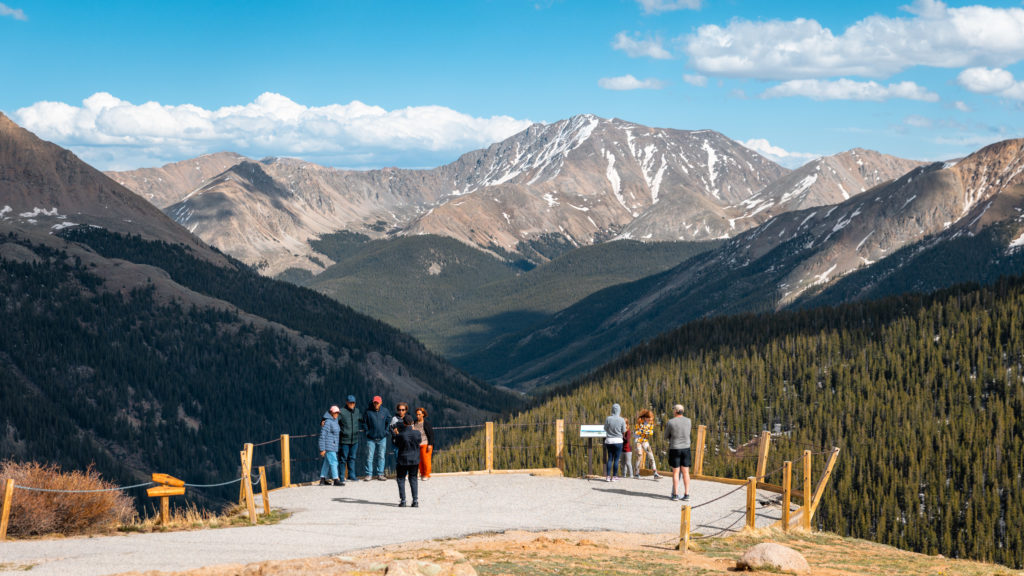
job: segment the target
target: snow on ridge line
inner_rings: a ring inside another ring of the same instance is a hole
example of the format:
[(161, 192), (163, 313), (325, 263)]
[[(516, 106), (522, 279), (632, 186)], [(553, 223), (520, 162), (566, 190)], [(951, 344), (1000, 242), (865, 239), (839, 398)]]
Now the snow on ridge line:
[(1008, 248), (1012, 250), (1016, 248), (1024, 247), (1024, 231), (1018, 237), (1009, 244)]
[(1, 210), (0, 208), (0, 219), (5, 219), (8, 217), (4, 216), (9, 212), (12, 212), (13, 210), (9, 205), (5, 205)]

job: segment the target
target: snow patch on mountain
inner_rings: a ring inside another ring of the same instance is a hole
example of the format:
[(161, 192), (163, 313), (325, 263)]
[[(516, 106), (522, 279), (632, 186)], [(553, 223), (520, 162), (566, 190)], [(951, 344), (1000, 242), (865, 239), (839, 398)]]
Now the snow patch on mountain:
[(784, 194), (781, 199), (781, 203), (785, 203), (807, 191), (818, 179), (818, 174), (816, 173), (807, 176), (796, 185), (793, 190)]
[(715, 150), (705, 138), (702, 144), (702, 148), (707, 154), (707, 162), (709, 177), (709, 186), (708, 191), (716, 198), (720, 199), (718, 192), (714, 188), (717, 176), (716, 165), (718, 159)]
[(13, 211), (13, 210), (9, 205), (5, 205), (1, 210), (0, 208), (0, 219), (4, 219), (5, 221), (8, 217), (6, 215), (6, 214)]

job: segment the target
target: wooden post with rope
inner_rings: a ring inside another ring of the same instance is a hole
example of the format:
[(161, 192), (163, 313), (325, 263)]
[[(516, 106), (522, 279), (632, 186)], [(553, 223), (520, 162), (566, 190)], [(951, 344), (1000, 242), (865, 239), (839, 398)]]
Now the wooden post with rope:
[(677, 549), (685, 554), (688, 550), (690, 538), (691, 516), (691, 507), (688, 505), (683, 505), (681, 512), (680, 539)]
[(810, 512), (812, 516), (816, 511), (837, 459), (840, 450), (838, 447), (834, 447), (830, 455), (824, 471), (810, 499)]
[(282, 434), (280, 437), (280, 452), (282, 483), (282, 487), (291, 487), (290, 475), (290, 435), (286, 434)]
[(693, 471), (695, 475), (703, 475), (703, 465), (705, 453), (706, 431), (706, 425), (699, 425), (697, 431), (696, 451), (694, 467)]
[(810, 531), (811, 529), (811, 513), (812, 490), (811, 485), (812, 463), (810, 450), (805, 450), (803, 457), (804, 480), (803, 501), (801, 524), (804, 529)]
[(264, 515), (270, 515), (270, 506), (269, 502), (267, 480), (265, 466), (258, 466), (260, 480), (261, 494), (264, 511)]
[(12, 506), (13, 494), (15, 483), (13, 479), (8, 478), (5, 482), (4, 487), (4, 492), (2, 510), (0, 513), (0, 541), (6, 540), (10, 513)]
[(242, 500), (240, 504), (244, 504), (248, 513), (250, 523), (254, 524), (257, 522), (255, 506), (251, 480), (251, 471), (249, 467), (249, 458), (251, 454), (251, 444), (245, 444), (250, 449), (239, 452), (242, 463), (242, 472), (240, 490), (242, 494)]
[(494, 422), (488, 421), (485, 428), (485, 468), (488, 473), (493, 472), (494, 427)]
[(765, 480), (764, 476), (766, 472), (768, 463), (768, 457), (771, 435), (769, 431), (766, 430), (762, 432), (759, 443), (758, 460), (756, 474), (758, 480), (763, 481)]
[(747, 482), (748, 489), (747, 494), (746, 519), (746, 527), (752, 530), (755, 528), (756, 514), (756, 501), (757, 477), (748, 477)]
[(565, 473), (565, 424), (564, 419), (556, 419), (556, 426), (555, 452), (556, 460), (556, 466), (564, 477)]
[[(253, 445), (252, 443), (245, 443), (242, 453), (242, 472), (243, 476), (251, 477), (252, 467)], [(246, 492), (244, 485), (240, 485), (239, 502), (240, 505), (245, 502)], [(251, 484), (248, 491), (251, 493)]]
[(782, 525), (783, 531), (789, 531), (790, 524), (792, 489), (792, 461), (785, 461), (783, 469), (783, 490), (782, 513)]

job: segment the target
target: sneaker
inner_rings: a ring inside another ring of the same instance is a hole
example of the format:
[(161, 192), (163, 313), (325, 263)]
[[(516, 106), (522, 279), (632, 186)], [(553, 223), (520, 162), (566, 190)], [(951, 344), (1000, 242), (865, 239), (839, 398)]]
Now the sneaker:
[(656, 472), (654, 472), (653, 477), (655, 479), (659, 479), (663, 476), (660, 475)]
[(407, 506), (406, 501), (402, 500), (399, 504), (398, 507), (405, 507)]
[(377, 480), (381, 481), (385, 481), (387, 480), (386, 476), (382, 475), (378, 476), (377, 475)]
[(363, 482), (368, 482), (372, 480), (371, 476), (367, 476), (362, 479)]
[(319, 485), (328, 485), (331, 483), (324, 477), (320, 477)]
[(684, 495), (681, 499), (682, 501), (687, 502), (691, 499), (690, 498), (688, 494), (684, 494)]
[(418, 501), (416, 500), (414, 500), (411, 505), (411, 507), (418, 508), (419, 506)]
[(618, 478), (613, 476), (611, 480), (613, 482), (617, 482), (619, 479)]
[(680, 499), (680, 497), (676, 494), (672, 494), (671, 496), (671, 500), (674, 501), (676, 501)]
[(606, 477), (606, 482), (612, 482), (612, 478), (609, 476), (610, 477)]
[(335, 486), (343, 486), (345, 485), (345, 481), (340, 479), (333, 479), (331, 483)]

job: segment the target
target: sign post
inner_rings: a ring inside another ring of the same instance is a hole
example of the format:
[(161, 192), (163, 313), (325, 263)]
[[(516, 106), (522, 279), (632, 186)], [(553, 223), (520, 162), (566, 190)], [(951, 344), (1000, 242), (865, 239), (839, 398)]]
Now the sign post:
[(593, 475), (592, 465), (593, 449), (593, 438), (605, 438), (606, 434), (603, 425), (600, 424), (592, 425), (585, 424), (580, 426), (580, 437), (588, 439), (587, 447), (588, 477)]
[(147, 496), (153, 498), (160, 497), (160, 521), (161, 525), (167, 525), (169, 522), (169, 496), (185, 495), (185, 482), (170, 475), (158, 473), (152, 473), (152, 482), (160, 485), (147, 489)]

